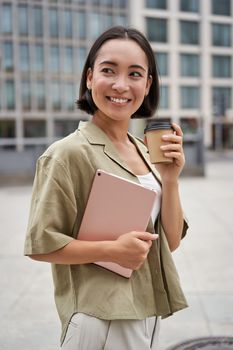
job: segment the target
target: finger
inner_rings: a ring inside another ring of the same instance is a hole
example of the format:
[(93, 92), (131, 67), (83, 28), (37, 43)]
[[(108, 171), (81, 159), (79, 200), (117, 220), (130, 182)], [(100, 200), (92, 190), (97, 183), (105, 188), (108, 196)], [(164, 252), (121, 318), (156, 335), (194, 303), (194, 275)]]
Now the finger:
[(169, 142), (182, 144), (183, 139), (182, 136), (175, 134), (167, 134), (162, 136), (163, 141)]
[(169, 144), (160, 146), (160, 149), (163, 151), (175, 151), (182, 152), (183, 148), (182, 150), (182, 145), (178, 144), (177, 144), (171, 143), (173, 144)]
[(183, 133), (181, 128), (178, 124), (174, 123), (172, 123), (172, 126), (175, 131), (177, 135), (182, 136), (183, 136)]
[(135, 237), (136, 237), (140, 239), (145, 241), (150, 240), (155, 240), (159, 237), (158, 236), (157, 234), (153, 234), (148, 232), (135, 232)]
[(183, 153), (177, 152), (167, 152), (163, 154), (168, 158), (173, 158), (179, 160), (183, 160), (184, 156), (183, 158)]

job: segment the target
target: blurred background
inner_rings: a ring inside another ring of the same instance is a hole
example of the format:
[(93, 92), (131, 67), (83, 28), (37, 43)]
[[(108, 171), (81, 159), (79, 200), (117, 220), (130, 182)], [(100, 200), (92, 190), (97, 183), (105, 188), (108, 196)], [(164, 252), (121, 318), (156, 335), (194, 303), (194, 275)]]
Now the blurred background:
[[(113, 25), (129, 25), (140, 29), (150, 41), (158, 64), (161, 81), (161, 98), (159, 112), (154, 116), (178, 122), (182, 126), (185, 133), (185, 142), (187, 162), (185, 172), (189, 173), (204, 174), (203, 147), (216, 150), (233, 149), (232, 62), (232, 27), (233, 23), (232, 10), (232, 0), (108, 0), (0, 0), (0, 171), (2, 180), (16, 175), (29, 177), (33, 175), (36, 158), (49, 144), (75, 130), (80, 120), (89, 118), (76, 109), (74, 102), (77, 96), (82, 68), (90, 45), (103, 30)], [(145, 121), (133, 121), (131, 127), (132, 131), (140, 137), (143, 133)]]
[[(159, 69), (161, 84), (160, 108), (153, 118), (161, 118), (179, 123), (183, 127), (186, 162), (180, 183), (183, 205), (190, 224), (189, 235), (174, 256), (190, 308), (162, 322), (159, 350), (164, 350), (179, 341), (202, 336), (233, 336), (233, 227), (232, 223), (233, 185), (233, 23), (233, 0), (0, 0), (0, 223), (0, 273), (1, 277), (0, 300), (0, 336), (1, 350), (54, 350), (59, 348), (59, 322), (53, 300), (53, 290), (49, 265), (30, 261), (23, 257), (23, 247), (29, 209), (32, 183), (37, 158), (51, 143), (75, 130), (80, 120), (88, 120), (88, 116), (76, 109), (74, 101), (77, 97), (82, 69), (89, 47), (102, 31), (113, 25), (124, 25), (136, 27), (146, 35), (152, 46)], [(132, 132), (142, 138), (146, 120), (133, 120), (130, 126)]]

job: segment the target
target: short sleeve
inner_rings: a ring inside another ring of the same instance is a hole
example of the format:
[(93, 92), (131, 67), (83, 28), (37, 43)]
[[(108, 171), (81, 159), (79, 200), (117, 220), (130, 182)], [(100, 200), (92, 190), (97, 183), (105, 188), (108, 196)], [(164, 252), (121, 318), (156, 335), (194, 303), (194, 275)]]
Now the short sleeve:
[(45, 254), (59, 249), (71, 242), (74, 238), (72, 237), (77, 213), (76, 199), (71, 179), (67, 170), (59, 161), (47, 156), (43, 156), (38, 160), (33, 188), (29, 218), (26, 236), (24, 252), (25, 255), (38, 254)]

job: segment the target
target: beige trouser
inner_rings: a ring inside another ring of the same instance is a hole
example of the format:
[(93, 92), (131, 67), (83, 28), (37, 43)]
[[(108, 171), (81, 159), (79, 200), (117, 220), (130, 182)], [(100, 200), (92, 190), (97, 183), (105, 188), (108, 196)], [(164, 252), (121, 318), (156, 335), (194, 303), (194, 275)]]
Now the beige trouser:
[(70, 322), (64, 342), (61, 348), (63, 350), (140, 350), (151, 350), (149, 349), (158, 350), (157, 346), (159, 326), (159, 318), (155, 317), (150, 317), (143, 320), (116, 320), (110, 321), (102, 320), (82, 313), (78, 313), (73, 315)]

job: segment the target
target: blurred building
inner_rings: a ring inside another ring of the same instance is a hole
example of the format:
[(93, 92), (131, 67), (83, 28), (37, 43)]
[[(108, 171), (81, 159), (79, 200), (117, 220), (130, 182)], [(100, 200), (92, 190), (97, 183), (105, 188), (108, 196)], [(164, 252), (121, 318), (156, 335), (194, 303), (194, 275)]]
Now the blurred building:
[(219, 146), (233, 148), (233, 90), (233, 78), (232, 74), (233, 62), (233, 18), (232, 14), (233, 0), (138, 0), (131, 2), (130, 21), (145, 33), (152, 44), (159, 67), (162, 82), (159, 116), (172, 119), (179, 122), (187, 133), (195, 133), (199, 127), (204, 128), (205, 146), (214, 145), (218, 140)]
[(95, 38), (107, 27), (118, 24), (128, 24), (128, 5), (127, 0), (41, 0), (0, 0), (0, 149), (14, 149), (20, 151), (48, 145), (55, 139), (66, 135), (77, 128), (78, 120), (86, 117), (76, 110), (74, 101), (78, 95), (78, 87), (83, 64), (89, 47)]
[[(232, 10), (233, 0), (80, 0), (0, 0), (0, 150), (12, 149), (17, 151), (30, 150), (36, 147), (45, 147), (57, 138), (64, 136), (76, 128), (79, 119), (87, 118), (75, 108), (74, 102), (77, 96), (81, 70), (90, 44), (104, 29), (112, 25), (121, 24), (131, 25), (143, 31), (151, 42), (158, 64), (161, 77), (161, 100), (158, 116), (180, 122), (187, 133), (193, 134), (203, 125), (206, 146), (212, 146), (217, 136), (225, 147), (233, 148), (233, 122), (232, 89), (233, 85), (232, 68), (233, 47), (232, 30), (233, 23)], [(222, 128), (215, 128), (215, 123)], [(138, 129), (135, 123), (132, 128)]]

